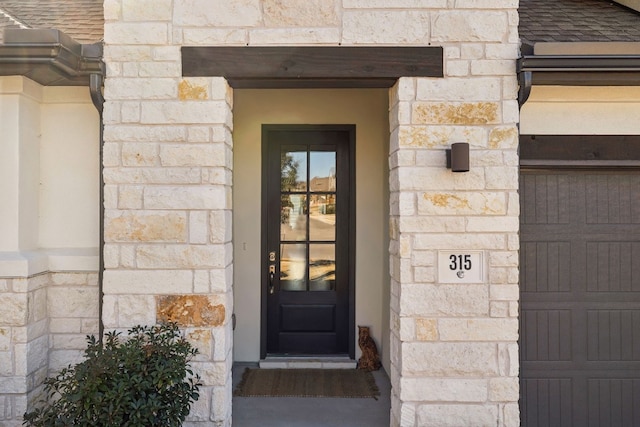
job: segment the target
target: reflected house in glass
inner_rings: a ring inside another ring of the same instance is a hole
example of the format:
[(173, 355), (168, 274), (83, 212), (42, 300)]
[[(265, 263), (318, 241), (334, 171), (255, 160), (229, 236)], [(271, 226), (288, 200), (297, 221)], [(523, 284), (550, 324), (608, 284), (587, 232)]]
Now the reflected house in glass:
[(280, 157), (281, 161), (281, 176), (280, 275), (282, 290), (287, 291), (333, 290), (335, 278), (335, 240), (336, 236), (335, 223), (337, 177), (335, 151), (294, 151), (289, 147), (283, 147)]
[(311, 191), (317, 192), (322, 191), (335, 191), (335, 175), (331, 175), (327, 177), (316, 177), (312, 178), (310, 183)]

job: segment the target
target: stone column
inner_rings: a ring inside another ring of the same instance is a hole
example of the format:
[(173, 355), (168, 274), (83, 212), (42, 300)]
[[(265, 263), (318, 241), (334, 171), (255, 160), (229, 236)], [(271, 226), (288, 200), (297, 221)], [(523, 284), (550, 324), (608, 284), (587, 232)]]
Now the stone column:
[(105, 84), (105, 241), (104, 322), (107, 329), (125, 329), (136, 324), (151, 324), (163, 321), (177, 321), (184, 330), (187, 337), (200, 351), (193, 364), (203, 381), (199, 400), (192, 409), (187, 424), (230, 425), (231, 418), (232, 310), (231, 182), (232, 158), (232, 93), (224, 78), (181, 78), (180, 46), (174, 44), (172, 20), (173, 14), (172, 2), (165, 0), (141, 1), (105, 1), (105, 58), (108, 68)]
[[(518, 399), (518, 233), (519, 223), (517, 133), (518, 111), (514, 68), (517, 55), (516, 12), (496, 9), (509, 6), (494, 0), (488, 10), (441, 10), (432, 21), (432, 42), (444, 44), (445, 78), (402, 78), (391, 91), (391, 120), (390, 178), (391, 200), (391, 261), (392, 407), (391, 424), (395, 426), (439, 425), (519, 426)], [(441, 278), (438, 261), (439, 251), (481, 251), (484, 275), (475, 283), (449, 283)], [(469, 142), (471, 171), (464, 173), (453, 173), (445, 167), (445, 149), (455, 142)]]

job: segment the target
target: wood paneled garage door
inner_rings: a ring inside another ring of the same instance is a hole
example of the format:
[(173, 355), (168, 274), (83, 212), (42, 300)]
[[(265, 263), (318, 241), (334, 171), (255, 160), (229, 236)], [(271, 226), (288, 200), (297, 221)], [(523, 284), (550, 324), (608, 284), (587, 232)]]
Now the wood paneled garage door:
[(520, 187), (521, 207), (521, 338), (521, 417), (523, 426), (640, 426), (640, 173), (622, 169), (605, 171), (573, 169), (569, 170), (522, 170)]

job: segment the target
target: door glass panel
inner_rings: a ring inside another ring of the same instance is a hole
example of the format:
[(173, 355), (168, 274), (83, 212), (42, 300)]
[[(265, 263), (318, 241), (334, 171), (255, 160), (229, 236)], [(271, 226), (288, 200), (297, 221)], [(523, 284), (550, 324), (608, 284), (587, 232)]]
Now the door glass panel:
[(335, 191), (336, 187), (336, 153), (332, 151), (312, 151), (310, 154), (310, 191), (315, 192), (320, 192)]
[(310, 240), (315, 241), (335, 241), (335, 211), (336, 207), (335, 200), (335, 194), (311, 194), (309, 208), (309, 224)]
[(307, 237), (306, 195), (294, 194), (281, 194), (281, 214), (280, 237), (281, 241), (305, 241)]
[(281, 191), (306, 191), (307, 169), (307, 151), (291, 151), (284, 148), (281, 154)]
[(306, 291), (307, 266), (306, 251), (306, 244), (281, 244), (280, 265), (280, 282), (281, 290), (286, 291)]
[(335, 244), (309, 244), (309, 269), (310, 291), (327, 291), (335, 289)]
[(280, 223), (280, 287), (282, 291), (323, 291), (334, 290), (335, 286), (336, 194), (336, 151), (307, 151), (303, 148), (291, 145), (282, 148), (281, 154)]

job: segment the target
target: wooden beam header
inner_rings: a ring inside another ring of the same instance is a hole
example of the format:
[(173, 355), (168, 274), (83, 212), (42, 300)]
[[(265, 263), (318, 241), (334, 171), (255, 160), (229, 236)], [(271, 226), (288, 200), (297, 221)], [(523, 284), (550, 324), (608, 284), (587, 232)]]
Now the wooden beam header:
[(182, 47), (182, 68), (184, 77), (213, 76), (221, 76), (226, 78), (233, 88), (326, 88), (391, 87), (399, 77), (443, 77), (443, 48), (434, 46), (420, 47), (406, 46), (394, 47), (386, 46), (382, 47), (330, 46), (268, 47), (244, 46), (240, 47)]
[(525, 167), (640, 167), (640, 135), (520, 135), (520, 166)]

